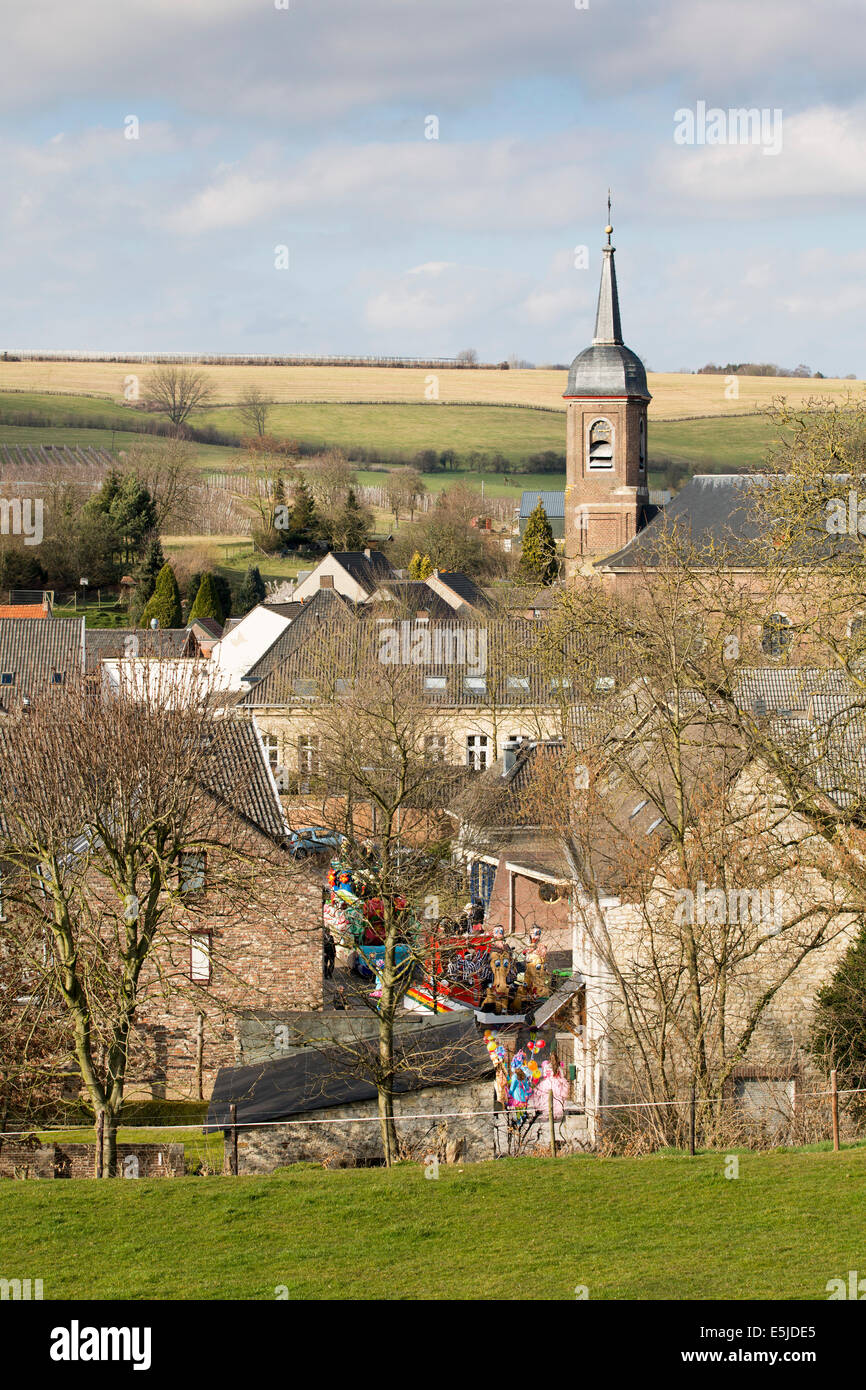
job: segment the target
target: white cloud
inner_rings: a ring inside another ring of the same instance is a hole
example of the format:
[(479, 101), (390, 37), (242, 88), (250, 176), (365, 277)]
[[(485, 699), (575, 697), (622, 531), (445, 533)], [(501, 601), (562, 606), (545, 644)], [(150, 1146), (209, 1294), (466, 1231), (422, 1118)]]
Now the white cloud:
[(783, 114), (783, 141), (780, 153), (768, 157), (758, 145), (672, 145), (657, 157), (653, 179), (690, 206), (703, 205), (714, 212), (720, 207), (751, 217), (757, 205), (806, 206), (822, 199), (831, 211), (834, 199), (866, 196), (866, 105), (862, 103), (847, 109), (825, 104), (789, 115)]
[(453, 230), (488, 229), (493, 226), (529, 229), (563, 226), (576, 216), (580, 186), (587, 184), (586, 167), (561, 155), (567, 133), (538, 140), (501, 139), (436, 146), (419, 141), (321, 146), (292, 165), (281, 164), (272, 151), (254, 153), (246, 162), (226, 172), (216, 172), (207, 183), (178, 207), (166, 212), (166, 225), (185, 235), (200, 235), (224, 228), (251, 225), (263, 218), (284, 214), (308, 215), (345, 209), (352, 216), (367, 208), (383, 223), (394, 218), (396, 224), (446, 225)]

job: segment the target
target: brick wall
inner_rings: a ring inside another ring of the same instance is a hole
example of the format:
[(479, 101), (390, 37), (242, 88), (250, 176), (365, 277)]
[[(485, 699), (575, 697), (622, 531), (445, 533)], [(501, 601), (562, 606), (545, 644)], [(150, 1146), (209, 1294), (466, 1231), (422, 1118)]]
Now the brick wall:
[[(265, 841), (248, 846), (251, 862), (228, 890), (222, 885), (180, 903), (171, 924), (144, 969), (132, 1048), (130, 1094), (148, 1093), (154, 1097), (197, 1098), (196, 1062), (199, 1013), (203, 1016), (202, 1085), (204, 1097), (210, 1093), (218, 1068), (238, 1062), (237, 1015), (240, 1011), (320, 1011), (322, 1007), (322, 865), (296, 864)], [(206, 983), (191, 980), (190, 935), (211, 932), (211, 979)], [(208, 863), (208, 877), (219, 883), (219, 866)]]
[[(94, 1177), (95, 1144), (82, 1143), (62, 1144), (42, 1144), (25, 1139), (0, 1140), (0, 1178), (20, 1178), (53, 1179), (66, 1178), (85, 1179)], [(175, 1177), (184, 1175), (184, 1144), (125, 1143), (117, 1146), (120, 1171), (127, 1177)], [(136, 1159), (135, 1165), (124, 1161), (130, 1158)]]

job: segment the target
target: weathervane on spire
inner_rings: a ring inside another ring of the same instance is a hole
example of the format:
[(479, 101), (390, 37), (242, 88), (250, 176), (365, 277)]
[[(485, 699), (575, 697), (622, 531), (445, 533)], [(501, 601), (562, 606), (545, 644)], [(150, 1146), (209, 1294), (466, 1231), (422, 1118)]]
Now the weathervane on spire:
[(607, 244), (609, 248), (611, 245), (611, 237), (613, 229), (611, 223), (611, 196), (610, 189), (608, 189), (607, 205), (608, 211), (608, 223), (605, 229), (607, 237)]

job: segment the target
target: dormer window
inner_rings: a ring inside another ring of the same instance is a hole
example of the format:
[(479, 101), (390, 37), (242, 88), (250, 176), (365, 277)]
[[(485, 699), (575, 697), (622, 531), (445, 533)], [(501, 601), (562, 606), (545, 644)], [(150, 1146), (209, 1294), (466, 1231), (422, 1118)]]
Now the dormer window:
[(590, 425), (588, 439), (588, 465), (590, 470), (611, 470), (613, 466), (613, 427), (610, 421), (606, 419), (597, 419)]
[(2, 672), (0, 675), (0, 683), (4, 686), (10, 686), (14, 684), (14, 673), (10, 672)]

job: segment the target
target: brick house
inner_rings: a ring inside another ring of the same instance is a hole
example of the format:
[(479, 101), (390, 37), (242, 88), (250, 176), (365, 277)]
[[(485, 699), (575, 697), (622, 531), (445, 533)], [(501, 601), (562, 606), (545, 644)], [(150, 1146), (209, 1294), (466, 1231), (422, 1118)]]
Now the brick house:
[[(288, 829), (260, 735), (249, 718), (214, 719), (194, 805), (195, 831), (209, 848), (184, 854), (155, 943), (141, 970), (131, 1043), (127, 1094), (193, 1099), (207, 1092), (218, 1069), (238, 1056), (238, 1018), (246, 1011), (282, 1013), (293, 1010), (317, 1011), (322, 1009), (322, 896), (320, 871), (292, 858), (287, 846)], [(104, 890), (102, 876), (93, 868), (86, 879), (88, 896), (95, 905)], [(15, 904), (6, 903), (5, 910), (14, 927)]]
[[(191, 856), (187, 881), (180, 884), (171, 924), (143, 971), (134, 1062), (135, 1085), (156, 1094), (196, 1097), (200, 1085), (206, 1095), (218, 1070), (238, 1057), (238, 1018), (250, 1010), (279, 1014), (296, 1010), (313, 1011), (322, 1009), (322, 913), (321, 870), (293, 859), (285, 846), (289, 830), (258, 730), (250, 719), (230, 718), (216, 722), (213, 774), (202, 795), (225, 815), (225, 838), (232, 843), (231, 857)], [(230, 798), (222, 799), (240, 768), (245, 773), (241, 798), (234, 783)]]

